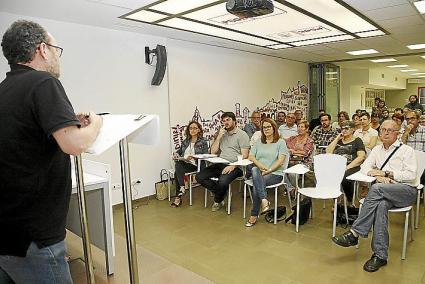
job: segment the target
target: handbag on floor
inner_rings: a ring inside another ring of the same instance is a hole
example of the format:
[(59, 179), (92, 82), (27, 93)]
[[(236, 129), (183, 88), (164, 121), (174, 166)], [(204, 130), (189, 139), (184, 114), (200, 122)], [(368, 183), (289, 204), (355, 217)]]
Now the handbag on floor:
[[(278, 206), (277, 209), (277, 222), (279, 222), (283, 220), (285, 220), (286, 216), (286, 207), (284, 206)], [(265, 220), (269, 223), (274, 223), (274, 209), (270, 209), (265, 215)]]
[[(160, 181), (159, 181), (155, 183), (156, 197), (159, 200), (163, 200), (168, 199), (168, 184), (169, 174), (166, 169), (161, 169), (160, 174)], [(170, 194), (171, 196), (175, 196), (176, 190), (176, 186), (173, 178), (170, 177)]]
[[(306, 223), (309, 218), (312, 205), (312, 201), (311, 198), (303, 198), (299, 203), (300, 207), (299, 214), (299, 225), (302, 225)], [(292, 207), (292, 214), (287, 217), (285, 221), (287, 224), (290, 220), (292, 224), (296, 224), (296, 211), (297, 207), (296, 205)]]
[[(336, 224), (339, 225), (340, 225), (345, 228), (347, 227), (347, 222), (345, 213), (344, 206), (340, 204), (338, 204), (337, 207), (337, 213)], [(354, 207), (347, 207), (348, 219), (348, 224), (351, 225), (352, 225), (357, 218), (359, 214), (359, 209)]]

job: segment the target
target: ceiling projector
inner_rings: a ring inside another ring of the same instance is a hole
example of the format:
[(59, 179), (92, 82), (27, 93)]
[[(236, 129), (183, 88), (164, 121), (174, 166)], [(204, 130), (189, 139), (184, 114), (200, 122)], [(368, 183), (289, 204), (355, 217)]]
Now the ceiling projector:
[(241, 18), (247, 18), (261, 16), (273, 13), (274, 9), (274, 4), (273, 6), (272, 0), (228, 0), (226, 4), (226, 8), (228, 12)]

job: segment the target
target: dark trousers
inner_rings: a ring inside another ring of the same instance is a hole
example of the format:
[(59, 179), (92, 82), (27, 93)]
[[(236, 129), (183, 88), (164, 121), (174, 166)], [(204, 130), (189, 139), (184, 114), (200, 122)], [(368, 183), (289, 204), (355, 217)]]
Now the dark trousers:
[(176, 191), (177, 193), (180, 189), (180, 186), (184, 186), (184, 177), (186, 173), (193, 172), (197, 171), (197, 166), (187, 163), (183, 161), (175, 161), (175, 177), (176, 187)]
[[(201, 170), (196, 176), (196, 181), (209, 190), (214, 193), (214, 202), (219, 203), (223, 201), (225, 196), (228, 189), (229, 184), (235, 179), (243, 174), (242, 169), (236, 168), (231, 172), (227, 174), (222, 174), (223, 169), (228, 165), (226, 164), (217, 163), (207, 167)], [(211, 178), (218, 178), (218, 181), (211, 180)]]
[(343, 190), (346, 196), (348, 202), (352, 202), (354, 189), (354, 181), (348, 180), (347, 181), (346, 177), (359, 171), (360, 170), (360, 166), (356, 166), (358, 167), (351, 168), (345, 171), (344, 177), (341, 183), (342, 187)]

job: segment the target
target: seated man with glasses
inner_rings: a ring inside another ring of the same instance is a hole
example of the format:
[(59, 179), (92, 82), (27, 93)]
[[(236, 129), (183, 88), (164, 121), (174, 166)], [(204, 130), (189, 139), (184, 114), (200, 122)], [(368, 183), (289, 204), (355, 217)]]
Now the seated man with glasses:
[(341, 246), (346, 247), (358, 245), (358, 236), (366, 238), (373, 227), (372, 249), (373, 251), (372, 257), (364, 264), (363, 269), (369, 272), (377, 271), (381, 267), (387, 264), (389, 239), (388, 230), (388, 210), (397, 207), (404, 207), (412, 205), (416, 199), (417, 190), (416, 187), (419, 183), (416, 173), (417, 169), (417, 164), (414, 149), (409, 146), (402, 144), (397, 138), (399, 130), (397, 123), (391, 120), (385, 120), (381, 127), (380, 137), (382, 141), (382, 144), (375, 146), (366, 160), (361, 167), (361, 172), (370, 176), (376, 177), (376, 183), (372, 185), (371, 189), (365, 199), (360, 213), (357, 219), (353, 224), (351, 229), (339, 236), (332, 238), (335, 243)]
[(251, 140), (251, 138), (255, 132), (260, 131), (261, 116), (260, 112), (256, 111), (253, 111), (252, 114), (251, 118), (250, 116), (251, 122), (247, 124), (246, 124), (243, 130), (247, 133), (248, 136)]

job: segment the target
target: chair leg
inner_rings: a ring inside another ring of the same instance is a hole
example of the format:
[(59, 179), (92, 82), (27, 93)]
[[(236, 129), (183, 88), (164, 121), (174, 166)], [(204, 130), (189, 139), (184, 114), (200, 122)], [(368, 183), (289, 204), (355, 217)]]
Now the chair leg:
[(228, 193), (228, 198), (227, 213), (229, 216), (231, 213), (231, 203), (232, 195), (231, 184), (229, 184)]
[(418, 191), (417, 194), (417, 199), (416, 210), (416, 214), (415, 229), (417, 229), (419, 224), (419, 220), (420, 208), (420, 191)]
[(291, 210), (292, 208), (292, 204), (290, 192), (288, 187), (285, 186), (287, 191), (287, 195), (290, 208)]
[(206, 189), (205, 187), (204, 198), (204, 207), (207, 208), (208, 193), (207, 187)]
[(192, 206), (192, 175), (189, 175), (189, 205)]
[(167, 176), (168, 192), (168, 201), (171, 201), (171, 195), (170, 197), (171, 193), (171, 188), (170, 181), (171, 183), (170, 178), (170, 173), (168, 172)]
[(402, 255), (401, 259), (404, 260), (405, 260), (406, 256), (407, 238), (408, 229), (409, 221), (409, 211), (405, 213), (405, 219), (403, 241), (402, 251)]
[(354, 183), (354, 188), (352, 202), (353, 207), (355, 204), (355, 199), (357, 195), (358, 189), (358, 183), (356, 180)]
[(348, 218), (348, 213), (347, 204), (347, 200), (345, 194), (343, 194), (344, 204), (344, 208), (346, 219), (346, 224), (349, 225)]
[(333, 221), (333, 230), (332, 237), (335, 237), (336, 233), (336, 224), (337, 208), (337, 200), (335, 197), (334, 202), (334, 212), (333, 216), (334, 214), (333, 218), (334, 216)]
[(247, 189), (246, 190), (247, 185), (245, 184), (244, 183), (244, 187), (243, 194), (244, 192), (243, 205), (243, 217), (245, 220), (246, 216), (246, 207), (247, 191), (246, 193)]
[(300, 193), (297, 193), (297, 199), (296, 214), (296, 231), (298, 234), (299, 230), (299, 211), (300, 199), (299, 201), (300, 197)]
[(414, 239), (414, 219), (415, 221), (414, 215), (414, 211), (412, 207), (411, 211), (410, 215), (411, 215), (410, 225), (411, 233), (411, 241), (415, 240)]
[(278, 198), (278, 187), (275, 187), (275, 199), (274, 203), (275, 201), (274, 216), (274, 223), (276, 226), (277, 222), (277, 214)]
[[(361, 207), (362, 209), (362, 204), (360, 204), (359, 209), (359, 214), (360, 216)], [(359, 250), (359, 243), (355, 246), (357, 250), (358, 248)]]

